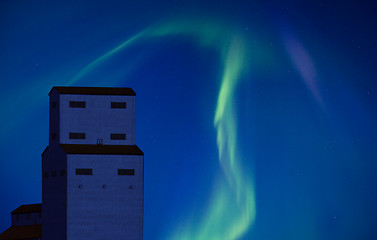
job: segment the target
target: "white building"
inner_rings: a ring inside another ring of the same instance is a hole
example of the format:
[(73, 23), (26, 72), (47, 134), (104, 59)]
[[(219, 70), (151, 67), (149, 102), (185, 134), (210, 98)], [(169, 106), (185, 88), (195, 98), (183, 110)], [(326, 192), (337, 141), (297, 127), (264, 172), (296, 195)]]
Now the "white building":
[(65, 87), (53, 87), (49, 94), (50, 98), (49, 145), (42, 154), (42, 200), (43, 204), (42, 219), (42, 240), (77, 239), (102, 239), (115, 239), (142, 240), (143, 226), (143, 170), (144, 154), (135, 144), (135, 92), (129, 88)]

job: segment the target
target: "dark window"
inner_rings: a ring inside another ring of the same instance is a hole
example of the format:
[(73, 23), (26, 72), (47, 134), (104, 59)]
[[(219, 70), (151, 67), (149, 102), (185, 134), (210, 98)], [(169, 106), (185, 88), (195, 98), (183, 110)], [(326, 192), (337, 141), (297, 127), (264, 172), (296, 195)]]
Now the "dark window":
[(65, 176), (65, 170), (60, 170), (60, 176)]
[(56, 133), (52, 133), (52, 139), (56, 140), (55, 139), (57, 138), (57, 134)]
[(85, 139), (85, 133), (71, 133), (70, 131), (69, 135), (69, 139)]
[(55, 102), (54, 100), (52, 103), (51, 101), (51, 106), (52, 108), (56, 108), (57, 104), (56, 100)]
[(92, 175), (92, 169), (76, 169), (76, 175)]
[(51, 175), (52, 177), (56, 177), (56, 171), (52, 171)]
[(135, 175), (135, 170), (133, 169), (118, 169), (118, 175)]
[(48, 174), (49, 175), (47, 171), (46, 170), (43, 174), (44, 179), (45, 178), (48, 178)]
[(111, 108), (116, 108), (125, 109), (126, 107), (126, 102), (111, 102)]
[(27, 214), (27, 219), (30, 220), (31, 216), (30, 214)]
[(72, 108), (85, 108), (86, 106), (86, 102), (84, 101), (70, 101), (69, 103), (69, 107)]
[(125, 140), (126, 138), (126, 134), (111, 134), (111, 140)]

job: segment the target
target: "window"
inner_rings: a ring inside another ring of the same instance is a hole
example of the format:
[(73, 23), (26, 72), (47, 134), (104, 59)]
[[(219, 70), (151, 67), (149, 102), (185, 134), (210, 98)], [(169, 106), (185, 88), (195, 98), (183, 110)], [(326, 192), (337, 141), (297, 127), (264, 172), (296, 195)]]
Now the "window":
[(46, 170), (43, 174), (44, 179), (45, 178), (48, 178), (48, 174), (49, 175), (47, 171)]
[(126, 102), (111, 102), (111, 108), (126, 109)]
[(76, 169), (76, 175), (92, 175), (92, 169)]
[(71, 133), (70, 131), (69, 135), (69, 139), (85, 139), (85, 133)]
[(56, 171), (52, 171), (51, 175), (52, 177), (56, 177)]
[(133, 169), (118, 169), (118, 175), (135, 175), (135, 170)]
[(111, 140), (125, 140), (126, 138), (126, 134), (111, 134)]
[(40, 211), (38, 214), (38, 218), (41, 219), (42, 217), (42, 215)]
[(56, 133), (52, 133), (52, 138), (54, 141), (57, 137), (57, 134)]
[(85, 108), (86, 106), (86, 102), (84, 101), (70, 101), (69, 103), (69, 107), (72, 108)]
[(27, 214), (27, 219), (30, 220), (31, 216), (30, 214)]
[(52, 103), (51, 101), (51, 106), (52, 108), (56, 108), (57, 104), (56, 100), (55, 102), (54, 100)]
[(60, 176), (65, 176), (65, 170), (60, 170)]

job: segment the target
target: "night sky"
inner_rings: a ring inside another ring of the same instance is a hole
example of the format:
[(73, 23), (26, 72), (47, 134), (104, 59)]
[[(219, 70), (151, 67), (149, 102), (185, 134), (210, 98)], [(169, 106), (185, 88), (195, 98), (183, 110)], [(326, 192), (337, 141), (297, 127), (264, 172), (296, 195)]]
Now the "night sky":
[(145, 154), (144, 240), (223, 240), (360, 239), (377, 239), (377, 5), (371, 1), (108, 1), (36, 1), (0, 1), (0, 71), (1, 87), (0, 150), (2, 154), (0, 164), (0, 232), (10, 227), (10, 212), (20, 205), (41, 202), (41, 154), (48, 143), (48, 92), (54, 86), (86, 86), (131, 87), (136, 91), (136, 142)]

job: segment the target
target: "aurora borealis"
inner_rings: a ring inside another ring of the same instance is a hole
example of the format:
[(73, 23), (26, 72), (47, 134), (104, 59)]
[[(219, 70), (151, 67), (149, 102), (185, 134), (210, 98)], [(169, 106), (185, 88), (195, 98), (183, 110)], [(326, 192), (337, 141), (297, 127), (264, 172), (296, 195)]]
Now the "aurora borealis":
[(55, 85), (90, 86), (130, 86), (137, 92), (137, 143), (145, 152), (145, 182), (144, 239), (226, 239), (373, 239), (377, 234), (373, 224), (377, 221), (376, 139), (377, 133), (375, 104), (376, 76), (376, 23), (371, 6), (344, 2), (342, 7), (332, 3), (296, 3), (292, 1), (270, 3), (252, 2), (223, 2), (217, 6), (206, 3), (175, 4), (171, 2), (151, 3), (96, 2), (89, 7), (87, 2), (54, 4), (38, 0), (35, 5), (27, 2), (2, 3), (2, 45), (8, 47), (1, 53), (2, 91), (3, 101), (0, 105), (3, 113), (1, 128), (2, 151), (5, 156), (1, 162), (1, 181), (5, 183), (0, 190), (3, 194), (0, 222), (1, 230), (9, 226), (9, 213), (19, 205), (41, 201), (40, 154), (47, 143), (48, 131), (48, 90)]
[[(140, 33), (111, 50), (91, 63), (81, 71), (78, 75), (74, 77), (71, 83), (74, 84), (84, 75), (115, 54), (144, 38), (161, 37), (167, 35), (172, 35), (181, 34), (195, 37), (196, 42), (207, 47), (213, 47), (217, 50), (218, 54), (224, 58), (222, 62), (224, 70), (222, 75), (222, 79), (218, 97), (214, 120), (214, 124), (217, 131), (217, 141), (220, 163), (227, 179), (227, 183), (222, 183), (221, 186), (214, 190), (212, 205), (197, 228), (191, 229), (185, 232), (179, 232), (171, 239), (239, 239), (249, 228), (255, 217), (255, 210), (254, 187), (252, 183), (252, 179), (248, 179), (242, 172), (237, 154), (237, 141), (236, 132), (237, 124), (235, 120), (236, 116), (232, 109), (235, 87), (239, 79), (242, 72), (247, 65), (244, 63), (247, 52), (245, 46), (245, 40), (236, 34), (220, 25), (213, 22), (209, 22), (193, 21), (192, 19), (178, 20), (177, 19)], [(200, 25), (206, 25), (203, 29), (199, 28)], [(209, 26), (212, 31), (206, 31)], [(235, 206), (235, 208), (225, 206)], [(227, 217), (226, 221), (222, 220)]]

